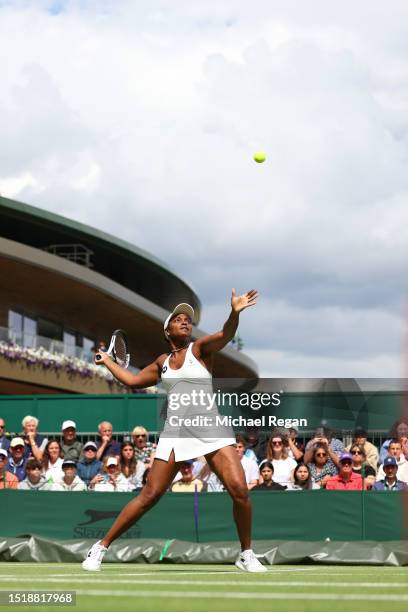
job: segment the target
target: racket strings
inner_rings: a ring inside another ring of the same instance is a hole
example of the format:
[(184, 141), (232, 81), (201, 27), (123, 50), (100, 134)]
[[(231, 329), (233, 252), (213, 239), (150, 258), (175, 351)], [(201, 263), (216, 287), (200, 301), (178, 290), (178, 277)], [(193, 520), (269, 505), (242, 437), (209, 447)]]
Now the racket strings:
[(117, 336), (115, 340), (115, 344), (114, 349), (116, 358), (119, 362), (126, 363), (127, 357), (128, 352), (126, 343), (123, 337), (119, 336)]

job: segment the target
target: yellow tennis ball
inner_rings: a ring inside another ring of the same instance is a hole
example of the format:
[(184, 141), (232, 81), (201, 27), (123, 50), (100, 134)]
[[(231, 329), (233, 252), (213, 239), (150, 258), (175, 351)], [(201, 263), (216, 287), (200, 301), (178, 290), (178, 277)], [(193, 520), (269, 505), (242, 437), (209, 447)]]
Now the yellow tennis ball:
[(258, 163), (263, 163), (266, 159), (266, 155), (264, 152), (260, 151), (259, 151), (254, 154), (253, 159)]

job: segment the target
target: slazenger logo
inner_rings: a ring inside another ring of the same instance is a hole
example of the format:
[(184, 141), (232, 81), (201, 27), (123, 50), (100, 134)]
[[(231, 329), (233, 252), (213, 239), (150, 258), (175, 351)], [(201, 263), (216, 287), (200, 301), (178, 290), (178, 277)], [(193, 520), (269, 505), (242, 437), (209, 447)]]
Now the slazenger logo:
[(162, 373), (165, 373), (167, 370), (168, 369), (167, 366), (164, 366), (162, 369)]
[(86, 522), (79, 523), (80, 526), (87, 525), (94, 523), (98, 521), (111, 518), (115, 518), (119, 515), (120, 511), (104, 511), (88, 509), (84, 512), (90, 519)]

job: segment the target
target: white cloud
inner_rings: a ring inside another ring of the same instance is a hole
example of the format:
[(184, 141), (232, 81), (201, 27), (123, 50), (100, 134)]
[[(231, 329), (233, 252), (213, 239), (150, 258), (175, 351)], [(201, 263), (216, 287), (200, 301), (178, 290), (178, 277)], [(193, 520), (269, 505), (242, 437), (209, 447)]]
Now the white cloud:
[[(395, 1), (391, 12), (385, 4), (358, 0), (351, 7), (323, 0), (310, 3), (261, 1), (252, 6), (242, 1), (193, 3), (145, 2), (26, 2), (0, 4), (0, 58), (2, 69), (2, 95), (0, 99), (0, 192), (72, 217), (128, 239), (167, 261), (195, 286), (204, 303), (203, 326), (212, 329), (225, 314), (231, 285), (243, 290), (255, 284), (263, 294), (258, 309), (243, 318), (242, 329), (247, 349), (259, 356), (262, 372), (270, 372), (269, 351), (281, 359), (279, 375), (298, 370), (306, 371), (356, 369), (353, 375), (384, 368), (388, 376), (400, 364), (406, 289), (408, 182), (408, 3)], [(251, 154), (259, 148), (268, 151), (266, 164), (254, 164)]]

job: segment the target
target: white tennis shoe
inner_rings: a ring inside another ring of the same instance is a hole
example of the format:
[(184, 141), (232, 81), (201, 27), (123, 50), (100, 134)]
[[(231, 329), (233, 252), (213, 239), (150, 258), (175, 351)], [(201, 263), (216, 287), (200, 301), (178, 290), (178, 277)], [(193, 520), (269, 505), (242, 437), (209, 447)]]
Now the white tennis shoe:
[(259, 573), (266, 572), (267, 568), (260, 563), (252, 550), (248, 550), (241, 552), (238, 558), (235, 563), (236, 566), (243, 571), (254, 573)]
[(91, 547), (87, 554), (86, 559), (82, 563), (82, 569), (89, 571), (100, 571), (103, 558), (108, 549), (104, 546), (100, 544), (100, 540)]

